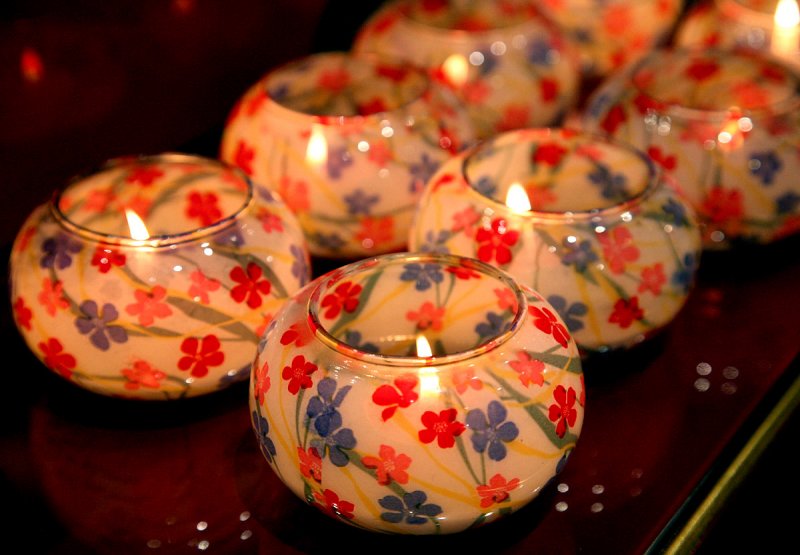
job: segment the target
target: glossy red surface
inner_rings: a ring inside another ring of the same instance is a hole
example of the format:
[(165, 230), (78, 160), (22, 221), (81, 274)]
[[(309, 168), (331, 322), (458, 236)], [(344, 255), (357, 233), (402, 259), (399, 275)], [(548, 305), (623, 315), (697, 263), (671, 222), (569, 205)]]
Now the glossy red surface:
[[(800, 241), (796, 238), (772, 246), (707, 255), (702, 261), (698, 284), (678, 318), (662, 334), (633, 351), (586, 362), (587, 408), (584, 432), (564, 471), (525, 510), (481, 529), (448, 537), (392, 537), (362, 532), (334, 522), (300, 501), (275, 477), (259, 452), (249, 421), (245, 383), (213, 396), (173, 403), (139, 403), (101, 397), (76, 388), (43, 367), (27, 349), (14, 328), (8, 298), (2, 298), (2, 332), (5, 356), (0, 424), (0, 500), (8, 510), (0, 520), (0, 551), (12, 553), (89, 554), (209, 552), (213, 553), (430, 552), (630, 554), (660, 551), (731, 460), (788, 384), (799, 375)], [(165, 11), (189, 6), (202, 23), (181, 25), (174, 12), (151, 14), (152, 3), (119, 2), (121, 12), (113, 14), (103, 1), (83, 0), (69, 11), (59, 3), (40, 0), (2, 11), (0, 38), (0, 114), (14, 125), (0, 131), (0, 160), (6, 169), (1, 195), (3, 263), (7, 263), (11, 240), (28, 212), (71, 174), (114, 155), (186, 147), (213, 155), (216, 133), (231, 101), (268, 66), (320, 45), (343, 44), (329, 37), (331, 23), (346, 28), (350, 16), (325, 11), (325, 2), (177, 1), (163, 4)], [(27, 92), (32, 83), (7, 84), (18, 75), (22, 45), (40, 45), (46, 77), (50, 92)], [(331, 265), (315, 260), (315, 274)], [(327, 42), (319, 38), (327, 24)]]

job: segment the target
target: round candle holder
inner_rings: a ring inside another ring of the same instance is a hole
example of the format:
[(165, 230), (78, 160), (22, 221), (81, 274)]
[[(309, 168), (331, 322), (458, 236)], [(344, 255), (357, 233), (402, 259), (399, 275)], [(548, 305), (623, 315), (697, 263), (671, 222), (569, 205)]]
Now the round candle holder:
[(788, 67), (774, 60), (741, 51), (660, 49), (607, 81), (593, 95), (583, 116), (584, 127), (623, 140), (648, 153), (669, 177), (669, 182), (694, 207), (701, 221), (705, 249), (726, 250), (738, 244), (766, 244), (800, 231), (800, 192), (796, 180), (800, 167), (796, 146), (800, 143), (800, 76)]
[(543, 295), (558, 312), (584, 355), (634, 346), (664, 328), (683, 306), (693, 283), (700, 256), (700, 233), (692, 209), (671, 189), (664, 185), (660, 174), (645, 154), (621, 143), (568, 129), (529, 129), (504, 133), (455, 157), (432, 178), (419, 205), (409, 245), (414, 251), (443, 252), (472, 257), (498, 266)]
[(420, 70), (341, 52), (320, 52), (272, 70), (246, 92), (235, 107), (224, 129), (220, 156), (252, 176), (257, 185), (279, 192), (300, 221), (313, 256), (332, 259), (353, 259), (405, 249), (414, 206), (429, 175), (446, 159), (476, 139), (469, 117), (448, 91), (432, 82)]
[(577, 442), (583, 423), (584, 388), (581, 361), (575, 344), (553, 308), (535, 292), (518, 284), (504, 272), (476, 260), (446, 255), (401, 253), (380, 256), (350, 264), (314, 280), (285, 305), (267, 331), (253, 364), (250, 399), (254, 429), (264, 456), (277, 475), (295, 494), (337, 520), (368, 530), (407, 534), (448, 534), (490, 522), (527, 504), (560, 471)]
[(570, 47), (553, 25), (540, 14), (535, 2), (527, 0), (497, 3), (454, 0), (433, 3), (416, 0), (400, 0), (386, 3), (363, 24), (353, 42), (353, 50), (404, 60), (428, 71), (432, 78), (450, 88), (465, 105), (481, 139), (512, 129), (558, 123), (577, 102), (580, 80), (580, 63), (577, 51)]
[(654, 47), (662, 43), (677, 22), (683, 7), (683, 0), (545, 0), (539, 3), (544, 14), (551, 19), (580, 54), (584, 76), (594, 78), (602, 78), (623, 66), (641, 58)]
[(309, 257), (299, 223), (279, 198), (262, 192), (254, 196), (251, 182), (237, 169), (203, 157), (176, 154), (113, 159), (94, 172), (77, 177), (29, 216), (15, 240), (10, 261), (11, 294), (16, 325), (33, 353), (52, 371), (81, 387), (106, 395), (142, 399), (167, 400), (206, 394), (247, 378), (261, 332), (286, 299), (310, 279)]

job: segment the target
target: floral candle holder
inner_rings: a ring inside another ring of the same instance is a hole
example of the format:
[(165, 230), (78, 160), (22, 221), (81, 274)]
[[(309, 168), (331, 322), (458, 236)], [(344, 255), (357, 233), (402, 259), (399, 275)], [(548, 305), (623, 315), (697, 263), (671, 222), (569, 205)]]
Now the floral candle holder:
[(698, 48), (710, 48), (751, 51), (773, 56), (795, 67), (800, 67), (800, 11), (797, 0), (710, 0), (696, 4), (676, 28), (674, 43), (677, 47)]
[(496, 265), (542, 294), (559, 313), (584, 355), (633, 346), (665, 327), (682, 307), (692, 286), (699, 259), (700, 236), (693, 212), (675, 192), (664, 186), (655, 167), (645, 155), (621, 143), (567, 129), (533, 129), (508, 132), (462, 153), (441, 168), (432, 179), (418, 207), (410, 243), (412, 251), (443, 252), (472, 257)]
[(105, 395), (145, 399), (166, 400), (206, 394), (247, 378), (258, 340), (266, 324), (287, 298), (310, 279), (309, 257), (299, 224), (281, 200), (264, 192), (254, 196), (250, 181), (238, 170), (216, 161), (189, 155), (166, 154), (111, 160), (94, 173), (78, 177), (30, 215), (16, 238), (10, 261), (11, 294), (16, 324), (31, 350), (51, 370), (79, 386)]
[(364, 23), (354, 39), (352, 50), (362, 53), (368, 52), (403, 60), (427, 70), (433, 78), (451, 88), (467, 108), (481, 139), (512, 129), (557, 123), (576, 104), (580, 82), (580, 64), (577, 53), (562, 38), (560, 33), (539, 13), (535, 2), (526, 0), (497, 3), (456, 0), (429, 2), (418, 0), (400, 0), (386, 3)]
[(263, 454), (277, 475), (296, 495), (336, 519), (368, 530), (409, 534), (448, 534), (486, 523), (516, 510), (532, 500), (561, 468), (577, 442), (583, 423), (584, 388), (581, 363), (576, 346), (553, 308), (539, 294), (520, 285), (502, 271), (475, 260), (446, 255), (398, 253), (355, 262), (322, 276), (296, 294), (280, 311), (266, 333), (253, 365), (250, 400), (254, 427)]
[(340, 52), (318, 53), (272, 70), (244, 94), (229, 118), (222, 138), (221, 157), (252, 175), (257, 184), (279, 192), (301, 223), (312, 255), (333, 259), (352, 259), (406, 249), (410, 221), (423, 184), (440, 163), (474, 140), (474, 131), (467, 115), (447, 91), (430, 82), (422, 71)]
[(701, 220), (705, 248), (724, 251), (739, 243), (761, 244), (770, 243), (800, 230), (800, 192), (796, 178), (800, 170), (797, 147), (800, 142), (800, 77), (788, 67), (774, 60), (739, 51), (663, 49), (652, 53), (626, 71), (609, 80), (596, 91), (583, 118), (585, 127), (623, 140), (648, 153), (668, 175), (671, 183), (696, 210)]

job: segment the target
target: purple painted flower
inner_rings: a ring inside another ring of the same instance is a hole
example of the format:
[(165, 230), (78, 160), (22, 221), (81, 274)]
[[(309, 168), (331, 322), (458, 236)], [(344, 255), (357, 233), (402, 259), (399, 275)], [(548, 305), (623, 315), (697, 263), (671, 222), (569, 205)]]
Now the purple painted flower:
[(352, 215), (362, 214), (365, 215), (370, 215), (374, 205), (379, 202), (380, 198), (378, 195), (369, 195), (361, 189), (357, 189), (352, 194), (344, 196), (344, 200), (347, 205), (348, 213)]
[(344, 342), (353, 347), (362, 351), (375, 354), (379, 353), (379, 348), (375, 344), (367, 342), (362, 343), (362, 333), (356, 330), (346, 330), (345, 335)]
[(555, 60), (553, 50), (547, 40), (540, 38), (530, 42), (528, 49), (527, 56), (528, 61), (536, 65), (551, 66)]
[(502, 316), (492, 312), (487, 312), (487, 321), (477, 324), (475, 328), (476, 333), (482, 338), (485, 337), (495, 337), (505, 332), (510, 328), (511, 322)]
[(662, 206), (662, 209), (665, 213), (673, 218), (675, 225), (680, 227), (687, 226), (689, 223), (684, 205), (678, 202), (675, 199), (671, 198)]
[(349, 457), (346, 451), (355, 448), (356, 440), (351, 429), (342, 427), (343, 421), (339, 409), (351, 386), (346, 386), (336, 391), (337, 384), (333, 378), (324, 378), (317, 385), (318, 395), (311, 398), (307, 407), (306, 414), (309, 419), (309, 423), (319, 435), (318, 439), (312, 440), (311, 444), (323, 458), (327, 452), (332, 464), (343, 468), (349, 461)]
[(449, 253), (449, 249), (446, 244), (452, 234), (449, 230), (440, 230), (436, 235), (432, 229), (426, 232), (424, 241), (419, 250), (422, 252), (447, 254)]
[(552, 295), (547, 298), (549, 303), (553, 306), (559, 314), (570, 332), (575, 332), (584, 328), (584, 323), (579, 319), (588, 313), (588, 308), (583, 302), (576, 302), (568, 305), (567, 299), (559, 295)]
[(42, 247), (43, 255), (40, 262), (41, 267), (46, 268), (55, 268), (62, 270), (70, 266), (72, 261), (72, 255), (76, 254), (82, 250), (82, 245), (77, 241), (65, 234), (60, 233), (54, 237), (50, 237), (43, 242)]
[(577, 271), (582, 272), (586, 271), (588, 265), (598, 259), (597, 254), (592, 250), (592, 246), (590, 242), (586, 240), (576, 243), (571, 243), (565, 240), (563, 243), (564, 253), (561, 259), (562, 264), (567, 265), (574, 265)]
[(86, 300), (80, 306), (81, 315), (75, 319), (75, 325), (81, 334), (89, 336), (91, 343), (100, 350), (105, 351), (110, 348), (110, 340), (119, 343), (125, 343), (128, 338), (126, 330), (119, 326), (109, 324), (118, 318), (118, 313), (115, 307), (109, 303), (104, 304), (100, 312), (96, 302), (92, 300)]
[(292, 275), (300, 281), (300, 286), (304, 285), (308, 282), (310, 271), (306, 255), (303, 249), (299, 246), (294, 244), (290, 246), (290, 252), (293, 258), (291, 269)]
[(380, 499), (379, 504), (388, 511), (381, 513), (381, 519), (391, 523), (399, 523), (405, 519), (406, 523), (415, 525), (424, 524), (430, 519), (437, 516), (442, 512), (442, 508), (438, 505), (434, 504), (426, 504), (427, 496), (423, 491), (417, 490), (416, 491), (405, 493), (402, 498), (395, 496), (386, 496)]
[(776, 199), (776, 206), (778, 214), (790, 214), (796, 211), (800, 203), (800, 195), (791, 191), (782, 195)]
[(773, 182), (775, 174), (782, 169), (782, 163), (779, 157), (771, 150), (766, 152), (760, 152), (752, 154), (749, 161), (749, 167), (752, 174), (760, 179), (765, 186), (770, 186)]
[(316, 232), (310, 238), (310, 240), (318, 245), (323, 249), (334, 251), (337, 251), (344, 246), (345, 242), (338, 233), (325, 234), (320, 232)]
[(430, 288), (433, 283), (440, 283), (444, 279), (444, 275), (439, 264), (427, 264), (409, 263), (404, 266), (404, 271), (400, 277), (401, 281), (415, 281), (415, 289), (419, 291), (424, 291)]
[(627, 177), (622, 173), (612, 174), (608, 167), (602, 164), (596, 163), (595, 170), (588, 175), (589, 180), (600, 188), (601, 195), (607, 199), (623, 199), (627, 197), (626, 189)]
[(267, 460), (272, 463), (277, 453), (274, 443), (269, 436), (269, 424), (266, 419), (255, 411), (252, 411), (252, 420), (254, 429), (259, 445), (261, 451)]
[(517, 425), (510, 421), (506, 422), (507, 410), (501, 402), (494, 400), (489, 403), (486, 415), (481, 409), (473, 409), (468, 412), (466, 418), (466, 425), (473, 432), (471, 438), (474, 449), (481, 454), (488, 450), (489, 459), (496, 461), (502, 461), (507, 456), (507, 449), (504, 444), (517, 438), (519, 431)]
[(427, 153), (423, 153), (418, 162), (410, 164), (409, 171), (412, 177), (412, 181), (409, 188), (410, 192), (415, 193), (420, 190), (425, 183), (427, 183), (439, 167), (439, 163), (436, 161), (431, 159)]
[(343, 147), (331, 148), (328, 153), (328, 157), (326, 167), (328, 175), (331, 179), (337, 180), (341, 178), (342, 173), (345, 169), (353, 164), (353, 159), (346, 147), (342, 146)]

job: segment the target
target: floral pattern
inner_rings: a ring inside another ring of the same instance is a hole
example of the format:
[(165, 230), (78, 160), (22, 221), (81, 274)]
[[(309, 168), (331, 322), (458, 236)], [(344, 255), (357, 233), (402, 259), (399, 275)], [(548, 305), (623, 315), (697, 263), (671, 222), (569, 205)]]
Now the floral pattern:
[[(446, 533), (472, 527), (519, 508), (534, 497), (578, 441), (583, 417), (583, 387), (581, 361), (576, 345), (555, 309), (528, 288), (518, 291), (495, 268), (470, 258), (402, 253), (355, 262), (316, 279), (279, 310), (259, 347), (251, 370), (250, 395), (254, 431), (265, 457), (280, 478), (307, 502), (336, 519), (379, 531), (424, 534)], [(414, 339), (427, 337), (436, 366), (418, 366)], [(282, 367), (282, 388), (270, 384), (269, 368)], [(547, 320), (549, 332), (543, 333), (534, 315)], [(332, 295), (339, 309), (328, 317)], [(341, 299), (353, 300), (349, 311)], [(322, 339), (319, 328), (324, 328), (329, 339)], [(381, 364), (382, 356), (395, 362)]]
[[(18, 238), (11, 259), (11, 282), (15, 319), (32, 351), (51, 369), (77, 385), (102, 394), (132, 398), (165, 400), (210, 393), (248, 377), (239, 371), (251, 363), (250, 349), (257, 345), (260, 329), (290, 294), (308, 281), (310, 274), (308, 250), (298, 221), (278, 197), (255, 196), (251, 200), (247, 178), (232, 167), (199, 157), (168, 155), (112, 160), (96, 172), (74, 180), (53, 202), (37, 208), (29, 217)], [(125, 210), (137, 213), (155, 242), (132, 240)], [(280, 224), (266, 229), (261, 225), (264, 213), (274, 216)]]
[[(460, 154), (440, 168), (423, 196), (410, 240), (412, 252), (440, 252), (472, 257), (498, 266), (543, 295), (551, 306), (529, 306), (533, 326), (565, 348), (573, 337), (584, 355), (629, 347), (667, 326), (683, 305), (692, 286), (702, 245), (696, 211), (661, 179), (647, 156), (623, 144), (569, 129), (549, 130), (526, 129), (502, 134)], [(519, 210), (509, 192), (515, 184), (523, 185), (530, 201), (545, 190), (551, 199), (543, 210)], [(513, 367), (523, 385), (536, 384), (537, 374), (520, 354)], [(488, 313), (478, 332), (490, 335), (498, 331), (496, 314)], [(716, 204), (730, 208), (730, 202)]]

